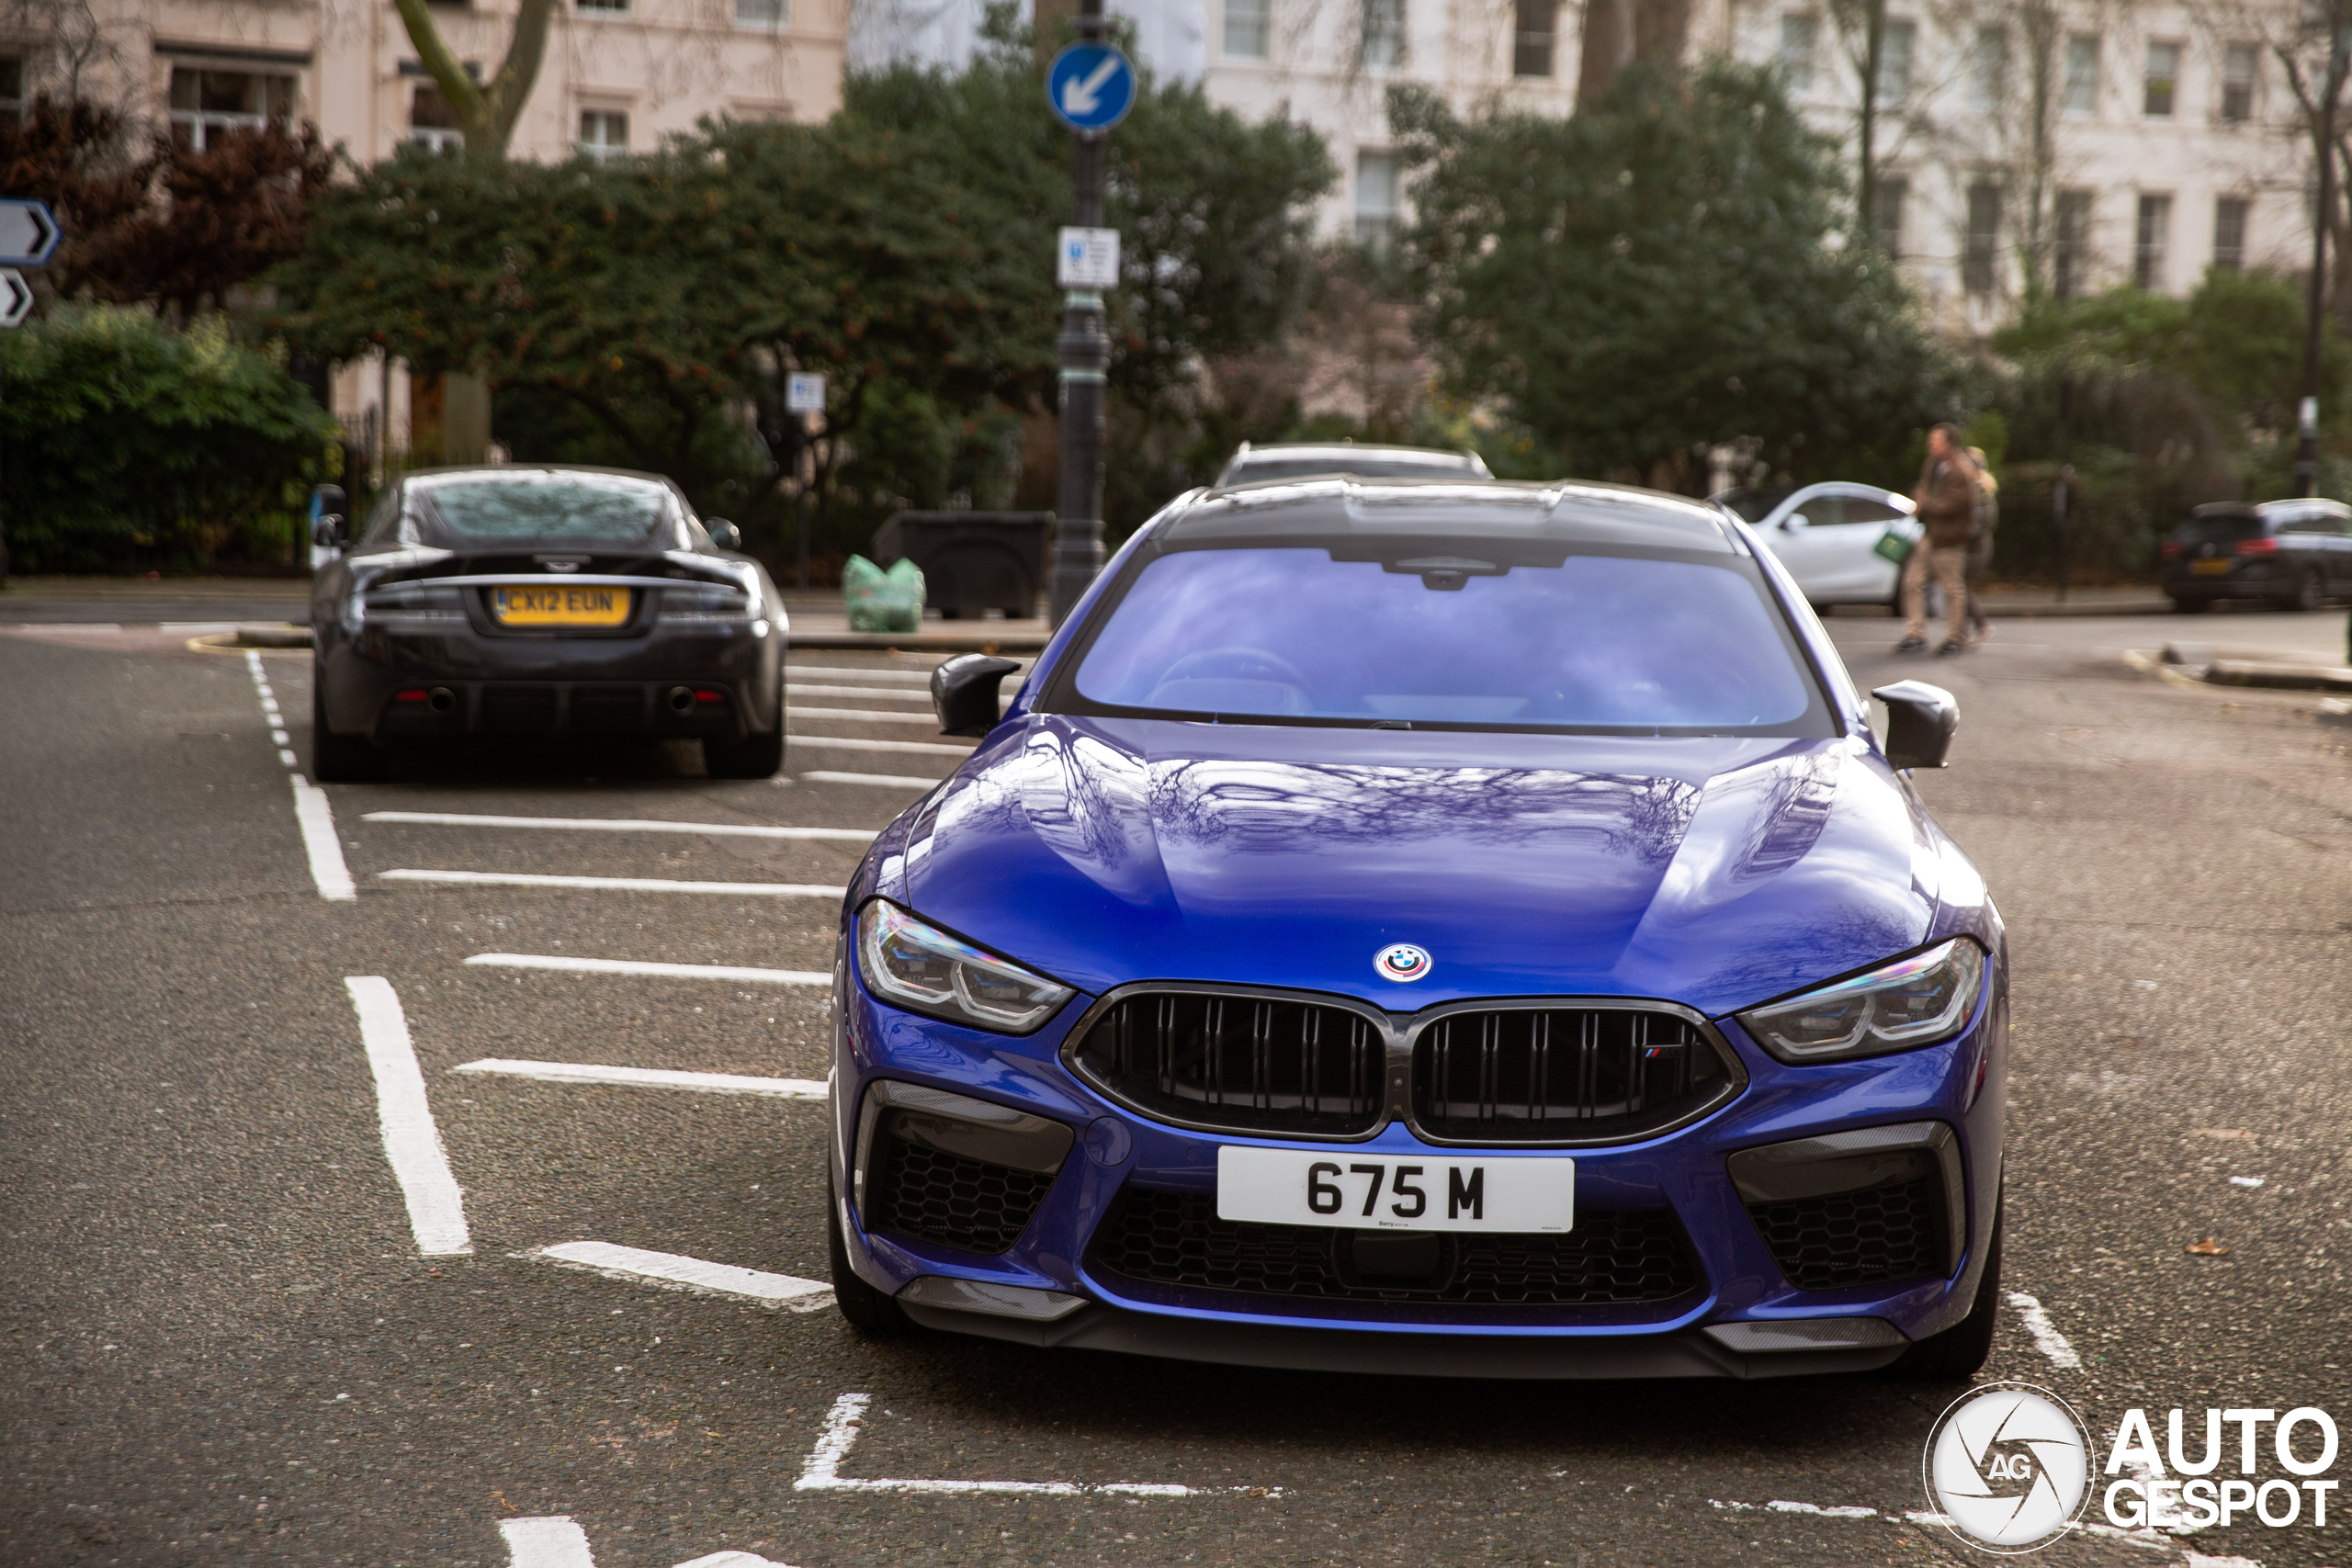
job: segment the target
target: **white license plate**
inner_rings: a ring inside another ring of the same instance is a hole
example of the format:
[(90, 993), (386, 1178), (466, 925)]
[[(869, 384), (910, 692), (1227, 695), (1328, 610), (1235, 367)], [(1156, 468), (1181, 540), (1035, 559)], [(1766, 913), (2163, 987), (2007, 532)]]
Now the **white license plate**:
[(1564, 1233), (1573, 1228), (1575, 1160), (1563, 1157), (1454, 1157), (1418, 1153), (1403, 1156), (1340, 1149), (1307, 1151), (1227, 1145), (1219, 1148), (1217, 1179), (1218, 1217), (1230, 1221), (1352, 1228)]

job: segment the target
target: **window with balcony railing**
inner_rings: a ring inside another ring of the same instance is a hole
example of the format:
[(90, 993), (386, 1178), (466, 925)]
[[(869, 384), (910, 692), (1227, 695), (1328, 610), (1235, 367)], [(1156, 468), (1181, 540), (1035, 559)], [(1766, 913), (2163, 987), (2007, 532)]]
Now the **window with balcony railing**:
[(579, 137), (576, 146), (581, 154), (602, 162), (626, 156), (628, 151), (628, 117), (625, 111), (605, 109), (585, 109), (581, 112)]
[(230, 131), (242, 129), (258, 130), (273, 121), (283, 123), (291, 118), (295, 98), (295, 78), (289, 74), (175, 66), (171, 74), (169, 116), (175, 140), (198, 150), (206, 149)]
[(410, 111), (410, 140), (441, 152), (462, 151), (465, 139), (458, 113), (437, 85), (421, 84), (413, 94)]

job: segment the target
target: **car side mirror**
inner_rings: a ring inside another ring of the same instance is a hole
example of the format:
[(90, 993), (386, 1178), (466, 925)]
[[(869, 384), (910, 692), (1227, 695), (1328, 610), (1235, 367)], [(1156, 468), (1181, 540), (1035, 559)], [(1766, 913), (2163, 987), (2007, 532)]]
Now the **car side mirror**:
[(931, 679), (931, 694), (942, 734), (983, 737), (1000, 722), (1000, 681), (1021, 669), (1016, 661), (974, 652), (949, 659), (935, 669)]
[(343, 488), (334, 484), (321, 484), (314, 487), (314, 495), (318, 500), (322, 513), (341, 512), (347, 503), (347, 496)]
[(723, 551), (741, 551), (742, 539), (740, 527), (724, 518), (707, 519), (704, 525), (715, 547)]
[(1809, 519), (1802, 513), (1790, 513), (1783, 521), (1781, 526), (1784, 531), (1800, 531), (1809, 526)]
[(1959, 719), (1956, 699), (1945, 689), (1917, 680), (1908, 680), (1874, 690), (1871, 695), (1885, 705), (1888, 716), (1888, 729), (1883, 750), (1888, 763), (1896, 770), (1944, 767)]

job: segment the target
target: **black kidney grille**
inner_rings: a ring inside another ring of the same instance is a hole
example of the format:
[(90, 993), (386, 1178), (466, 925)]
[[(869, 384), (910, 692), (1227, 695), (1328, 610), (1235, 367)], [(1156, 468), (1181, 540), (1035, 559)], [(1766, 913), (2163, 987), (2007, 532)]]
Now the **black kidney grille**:
[(1573, 1231), (1565, 1235), (1437, 1233), (1433, 1264), (1425, 1283), (1366, 1282), (1343, 1251), (1368, 1232), (1234, 1222), (1217, 1217), (1214, 1196), (1131, 1188), (1124, 1190), (1096, 1233), (1091, 1261), (1104, 1271), (1158, 1284), (1261, 1295), (1510, 1307), (1637, 1305), (1670, 1300), (1699, 1290), (1703, 1279), (1683, 1231), (1671, 1211), (1580, 1211)]
[(1828, 1290), (1943, 1274), (1942, 1201), (1937, 1182), (1922, 1177), (1846, 1193), (1747, 1205), (1749, 1213), (1784, 1276), (1800, 1290)]
[(1671, 1013), (1618, 1010), (1560, 1008), (1460, 1012), (1443, 1016), (1421, 1030), (1413, 1047), (1413, 1095), (1417, 1125), (1434, 1137), (1478, 1144), (1624, 1139), (1679, 1122), (1719, 1099), (1734, 1085), (1730, 1069), (1698, 1025)]
[(867, 1177), (866, 1228), (978, 1253), (1001, 1254), (1012, 1247), (1030, 1223), (1052, 1182), (1053, 1174), (1026, 1171), (950, 1153), (907, 1137), (899, 1129), (900, 1113), (886, 1111), (877, 1127)]
[(1105, 1091), (1146, 1113), (1196, 1124), (1253, 1131), (1343, 1136), (1371, 1132), (1383, 1118), (1384, 1034), (1371, 1021), (1347, 1009), (1266, 998), (1168, 992), (1128, 996), (1100, 1015), (1072, 1055), (1073, 1066)]

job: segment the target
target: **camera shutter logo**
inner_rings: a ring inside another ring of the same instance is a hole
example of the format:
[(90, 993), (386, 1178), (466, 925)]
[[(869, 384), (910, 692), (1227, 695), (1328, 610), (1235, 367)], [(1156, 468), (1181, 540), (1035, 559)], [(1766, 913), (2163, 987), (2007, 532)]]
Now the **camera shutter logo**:
[(1396, 943), (1383, 949), (1375, 955), (1374, 965), (1376, 972), (1385, 978), (1399, 983), (1408, 983), (1424, 977), (1433, 966), (1433, 960), (1426, 950), (1408, 943)]
[(1991, 1553), (2012, 1554), (2035, 1551), (2071, 1530), (2088, 1499), (2090, 1457), (2086, 1431), (2069, 1405), (2043, 1389), (2018, 1382), (1994, 1382), (1977, 1387), (1944, 1411), (1928, 1440), (1923, 1467), (1928, 1499), (1964, 1543)]

